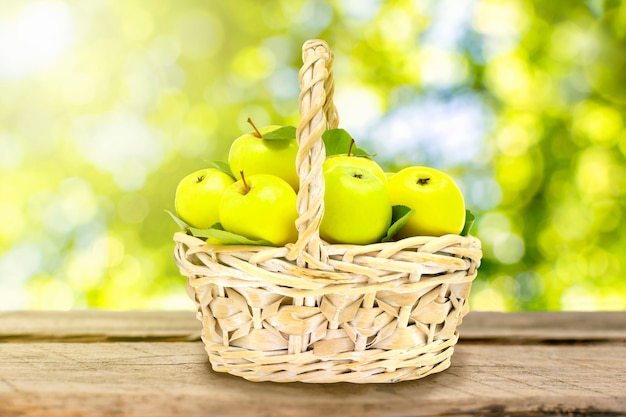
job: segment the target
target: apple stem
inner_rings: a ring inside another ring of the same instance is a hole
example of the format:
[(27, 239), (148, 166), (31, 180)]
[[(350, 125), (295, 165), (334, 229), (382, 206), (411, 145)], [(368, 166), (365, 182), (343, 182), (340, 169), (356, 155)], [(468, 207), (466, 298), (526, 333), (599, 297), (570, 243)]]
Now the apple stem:
[(241, 177), (244, 187), (246, 194), (250, 191), (250, 188), (248, 184), (245, 179), (244, 171), (242, 169), (240, 172)]
[(250, 117), (249, 119), (248, 117), (247, 122), (253, 127), (254, 131), (253, 135), (259, 138), (262, 138), (262, 135)]
[(416, 183), (423, 186), (427, 185), (429, 183), (430, 179), (429, 177), (425, 178), (419, 178)]
[(351, 137), (351, 141), (348, 149), (347, 156), (351, 156), (353, 145), (355, 144), (355, 140), (352, 138)]

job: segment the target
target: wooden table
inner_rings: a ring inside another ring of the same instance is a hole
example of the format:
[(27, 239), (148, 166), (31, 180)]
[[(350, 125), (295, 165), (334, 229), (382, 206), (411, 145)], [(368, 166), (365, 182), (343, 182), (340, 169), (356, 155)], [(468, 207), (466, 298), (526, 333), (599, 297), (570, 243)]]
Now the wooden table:
[(460, 327), (461, 339), (457, 346), (449, 369), (419, 380), (394, 384), (356, 384), (252, 383), (237, 377), (212, 371), (199, 336), (200, 325), (192, 312), (139, 312), (76, 311), (72, 312), (0, 312), (0, 416), (251, 416), (396, 417), (469, 415), (488, 416), (626, 416), (626, 312), (578, 313), (573, 312), (512, 314), (471, 312)]

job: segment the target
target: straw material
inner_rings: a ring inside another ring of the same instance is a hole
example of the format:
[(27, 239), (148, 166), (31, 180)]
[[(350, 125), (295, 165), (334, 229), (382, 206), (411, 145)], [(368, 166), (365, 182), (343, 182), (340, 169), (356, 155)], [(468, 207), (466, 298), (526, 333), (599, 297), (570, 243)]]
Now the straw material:
[(198, 317), (203, 323), (202, 338), (214, 370), (233, 374), (254, 381), (348, 382), (361, 383), (393, 382), (416, 379), (446, 369), (458, 338), (457, 327), (468, 310), (467, 299), (482, 256), (480, 241), (472, 236), (447, 235), (439, 237), (416, 236), (393, 242), (364, 245), (330, 245), (319, 238), (319, 226), (323, 213), (324, 182), (322, 172), (325, 151), (321, 136), (325, 130), (337, 127), (339, 118), (333, 102), (332, 53), (324, 41), (312, 40), (303, 44), (303, 65), (299, 74), (301, 92), (299, 100), (301, 120), (297, 130), (299, 149), (296, 163), (300, 181), (298, 196), (298, 240), (283, 247), (215, 245), (181, 232), (175, 234), (175, 259), (182, 274), (186, 276), (188, 293), (198, 306)]

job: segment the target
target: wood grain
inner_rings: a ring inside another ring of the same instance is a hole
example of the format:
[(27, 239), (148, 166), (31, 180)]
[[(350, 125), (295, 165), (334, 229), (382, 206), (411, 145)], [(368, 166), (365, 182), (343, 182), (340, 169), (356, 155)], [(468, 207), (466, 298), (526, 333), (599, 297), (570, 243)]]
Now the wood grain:
[(0, 342), (32, 342), (37, 341), (62, 342), (95, 342), (140, 341), (179, 341), (200, 340), (201, 323), (196, 319), (193, 311), (166, 312), (148, 311), (139, 311), (133, 312), (119, 311), (83, 310), (70, 312), (54, 311), (36, 311), (0, 312)]
[[(69, 416), (261, 416), (390, 417), (470, 415), (485, 416), (626, 416), (626, 342), (623, 337), (626, 313), (528, 313), (509, 315), (471, 312), (461, 329), (462, 340), (457, 346), (450, 369), (420, 380), (393, 384), (357, 385), (353, 384), (253, 383), (234, 376), (212, 372), (201, 342), (194, 340), (197, 323), (192, 313), (94, 312), (61, 312), (0, 313), (0, 356), (0, 416), (64, 417)], [(614, 322), (618, 325), (604, 338), (597, 326)], [(545, 325), (539, 329), (532, 326), (537, 320)], [(554, 343), (547, 337), (555, 330)], [(495, 332), (499, 325), (503, 333)]]
[[(182, 341), (199, 340), (201, 325), (193, 311), (152, 312), (144, 311), (135, 312), (86, 310), (69, 312), (47, 311), (0, 312), (0, 342), (62, 341), (67, 342), (167, 341)], [(529, 312), (517, 313), (471, 312), (464, 318), (460, 327), (461, 339), (467, 342), (472, 341), (507, 343), (522, 343), (544, 341), (595, 341), (626, 341), (626, 312), (604, 312), (600, 313), (574, 312)]]

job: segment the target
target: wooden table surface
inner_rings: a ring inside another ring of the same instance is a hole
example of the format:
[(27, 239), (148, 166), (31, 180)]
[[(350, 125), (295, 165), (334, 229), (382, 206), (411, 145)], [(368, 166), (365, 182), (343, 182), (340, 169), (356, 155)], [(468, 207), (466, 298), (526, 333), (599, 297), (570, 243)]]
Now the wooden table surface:
[(448, 370), (419, 380), (392, 384), (355, 384), (253, 383), (234, 376), (212, 372), (202, 343), (199, 339), (200, 325), (193, 312), (119, 312), (90, 310), (67, 312), (0, 312), (0, 416), (238, 416), (408, 417), (415, 416), (626, 416), (626, 312), (579, 313), (575, 312), (521, 313), (514, 314), (470, 312), (459, 329), (461, 336)]

